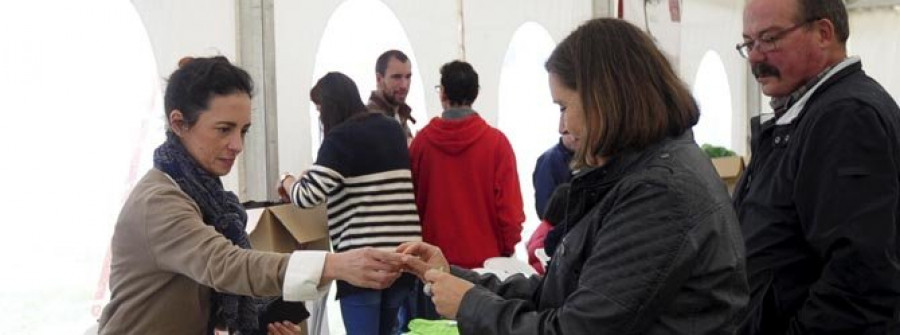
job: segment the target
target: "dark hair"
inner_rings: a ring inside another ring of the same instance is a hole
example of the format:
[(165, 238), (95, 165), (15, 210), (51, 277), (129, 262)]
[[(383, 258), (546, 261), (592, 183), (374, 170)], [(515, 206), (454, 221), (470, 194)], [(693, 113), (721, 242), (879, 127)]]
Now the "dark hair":
[(836, 35), (840, 43), (845, 44), (849, 37), (849, 31), (848, 14), (843, 0), (796, 0), (799, 18), (797, 22), (805, 22), (817, 19), (828, 19), (834, 26)]
[(565, 219), (566, 209), (568, 201), (568, 195), (570, 187), (570, 183), (564, 183), (558, 185), (554, 190), (547, 202), (540, 218), (545, 221), (554, 226), (560, 223)]
[(406, 63), (409, 59), (406, 54), (401, 51), (397, 50), (388, 50), (380, 55), (377, 59), (375, 69), (377, 74), (384, 75), (387, 68), (389, 62), (391, 58), (395, 58), (402, 63)]
[(567, 88), (577, 91), (583, 106), (585, 133), (573, 157), (573, 168), (598, 165), (597, 157), (612, 157), (624, 152), (639, 151), (670, 136), (677, 136), (697, 123), (699, 116), (698, 107), (686, 86), (678, 77), (663, 53), (659, 50), (649, 36), (630, 23), (618, 19), (600, 18), (587, 21), (568, 36), (557, 46), (545, 64), (546, 71), (556, 75)]
[(310, 98), (313, 103), (319, 105), (320, 117), (323, 127), (323, 132), (326, 134), (336, 126), (356, 115), (367, 111), (366, 107), (361, 100), (359, 91), (353, 80), (347, 76), (339, 72), (329, 72), (325, 76), (321, 77), (310, 91)]
[(177, 109), (182, 113), (186, 126), (190, 127), (195, 124), (201, 113), (207, 110), (209, 101), (215, 96), (229, 95), (240, 92), (252, 97), (254, 84), (248, 73), (242, 69), (230, 63), (225, 57), (217, 56), (205, 58), (184, 57), (178, 62), (179, 68), (170, 75), (165, 92), (164, 105), (167, 122), (172, 112)]
[(445, 64), (440, 69), (441, 78), (440, 82), (443, 88), (443, 91), (452, 105), (471, 105), (477, 97), (479, 92), (479, 77), (471, 65), (463, 61), (456, 60)]

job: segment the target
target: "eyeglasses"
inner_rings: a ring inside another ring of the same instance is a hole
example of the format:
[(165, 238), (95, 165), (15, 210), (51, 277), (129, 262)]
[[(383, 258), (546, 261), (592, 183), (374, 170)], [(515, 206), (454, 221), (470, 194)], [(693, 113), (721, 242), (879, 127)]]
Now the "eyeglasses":
[(739, 43), (735, 47), (739, 54), (744, 58), (749, 58), (750, 52), (755, 48), (759, 51), (764, 53), (776, 50), (778, 47), (777, 42), (782, 39), (788, 34), (802, 27), (819, 20), (821, 18), (813, 18), (775, 33), (771, 33), (767, 32), (762, 34), (758, 39), (751, 39), (743, 43)]

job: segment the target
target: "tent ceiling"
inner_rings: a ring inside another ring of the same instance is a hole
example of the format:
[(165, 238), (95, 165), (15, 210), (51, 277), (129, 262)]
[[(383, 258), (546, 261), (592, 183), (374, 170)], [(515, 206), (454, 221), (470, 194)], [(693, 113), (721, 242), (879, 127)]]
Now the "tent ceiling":
[(900, 6), (900, 0), (846, 0), (846, 3), (849, 9), (863, 9), (876, 7), (895, 6)]

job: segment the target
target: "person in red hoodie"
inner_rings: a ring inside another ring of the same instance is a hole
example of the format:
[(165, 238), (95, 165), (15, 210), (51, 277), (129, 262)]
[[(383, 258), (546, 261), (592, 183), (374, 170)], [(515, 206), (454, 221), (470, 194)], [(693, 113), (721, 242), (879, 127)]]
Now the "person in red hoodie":
[(499, 130), (491, 126), (471, 108), (479, 92), (478, 75), (470, 64), (462, 61), (453, 61), (441, 66), (440, 98), (444, 111), (417, 134), (410, 146), (411, 165), (417, 206), (422, 224), (423, 240), (440, 247), (451, 264), (471, 269), (481, 267), (485, 260), (492, 257), (513, 255), (515, 246), (521, 239), (520, 235), (525, 218), (514, 152), (506, 136)]
[[(470, 64), (460, 61), (453, 61), (441, 66), (440, 97), (444, 110), (441, 116), (435, 118), (414, 137), (410, 145), (411, 167), (415, 192), (415, 199), (422, 226), (423, 240), (442, 249), (451, 264), (470, 269), (482, 267), (485, 260), (492, 257), (513, 255), (515, 246), (521, 239), (522, 224), (525, 218), (514, 153), (508, 140), (503, 133), (487, 124), (471, 107), (479, 92), (478, 75)], [(424, 283), (418, 282), (415, 293), (398, 317), (402, 326), (414, 318), (441, 319), (430, 298), (423, 294)]]

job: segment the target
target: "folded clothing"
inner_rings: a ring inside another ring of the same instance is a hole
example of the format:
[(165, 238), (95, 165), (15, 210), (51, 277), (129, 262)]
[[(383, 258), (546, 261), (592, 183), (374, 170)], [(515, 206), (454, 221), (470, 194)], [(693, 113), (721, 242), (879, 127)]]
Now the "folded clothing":
[(410, 331), (405, 335), (459, 335), (456, 321), (450, 320), (436, 320), (414, 319), (409, 322), (408, 327)]

